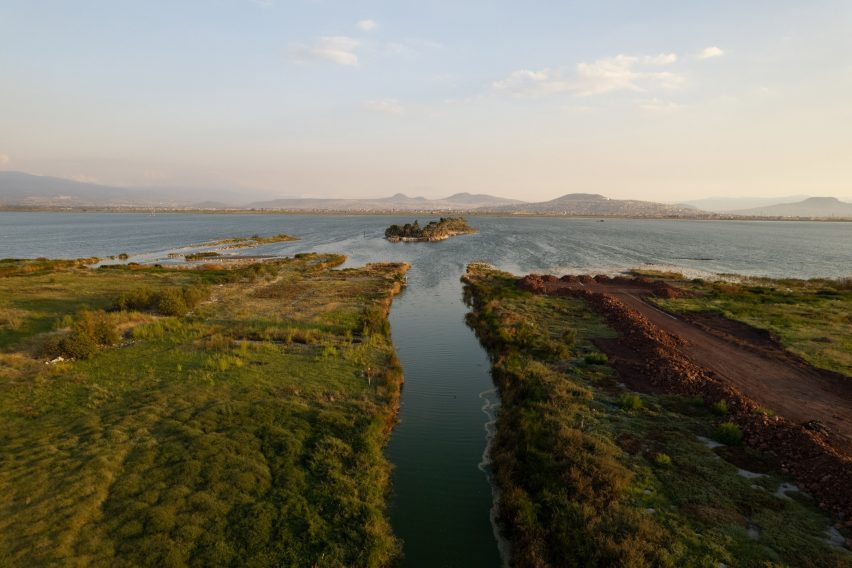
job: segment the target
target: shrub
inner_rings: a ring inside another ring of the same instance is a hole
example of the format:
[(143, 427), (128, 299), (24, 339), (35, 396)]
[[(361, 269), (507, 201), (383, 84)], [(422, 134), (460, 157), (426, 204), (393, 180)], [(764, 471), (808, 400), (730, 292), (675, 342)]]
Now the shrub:
[(98, 346), (94, 339), (87, 335), (75, 332), (61, 339), (58, 344), (59, 354), (66, 358), (81, 359), (88, 359), (95, 355), (98, 350)]
[(770, 417), (775, 415), (774, 411), (766, 407), (760, 406), (759, 406), (753, 410), (755, 414), (759, 414)]
[(123, 293), (117, 298), (112, 307), (112, 309), (120, 311), (130, 310), (141, 311), (151, 309), (154, 303), (155, 296), (152, 290), (146, 287), (139, 287)]
[(210, 293), (209, 287), (198, 284), (196, 285), (183, 287), (182, 292), (186, 306), (190, 309), (193, 309), (209, 297)]
[(728, 414), (729, 410), (726, 400), (722, 399), (711, 405), (713, 412), (721, 416)]
[(672, 461), (671, 457), (665, 453), (659, 452), (654, 455), (652, 459), (654, 464), (660, 467), (667, 467), (671, 465)]
[(584, 361), (588, 364), (595, 364), (602, 365), (608, 363), (608, 358), (605, 353), (596, 352), (587, 354), (584, 358)]
[(110, 346), (115, 345), (119, 340), (119, 336), (114, 324), (110, 320), (108, 315), (104, 311), (93, 312), (84, 310), (79, 313), (73, 329), (74, 334), (88, 337), (97, 344), (101, 345)]
[(158, 297), (157, 308), (160, 313), (164, 315), (181, 317), (186, 314), (189, 310), (182, 290), (175, 288), (170, 288), (161, 292)]
[(729, 421), (720, 424), (716, 431), (716, 440), (721, 443), (728, 445), (737, 445), (741, 443), (743, 436), (741, 429), (737, 425)]
[(386, 336), (390, 335), (390, 326), (383, 309), (375, 306), (370, 306), (365, 309), (363, 316), (363, 327), (365, 332), (364, 335), (367, 335), (375, 333)]
[[(89, 359), (98, 351), (99, 346), (111, 346), (119, 342), (119, 335), (113, 323), (105, 312), (101, 311), (94, 312), (83, 309), (73, 320), (70, 333), (63, 336), (56, 336), (48, 340), (43, 347), (44, 354), (52, 357), (57, 356), (76, 359)], [(69, 318), (63, 318), (62, 324), (69, 323)]]
[(634, 411), (640, 409), (642, 406), (642, 400), (640, 396), (636, 394), (623, 394), (619, 399), (619, 405), (622, 410), (629, 411)]

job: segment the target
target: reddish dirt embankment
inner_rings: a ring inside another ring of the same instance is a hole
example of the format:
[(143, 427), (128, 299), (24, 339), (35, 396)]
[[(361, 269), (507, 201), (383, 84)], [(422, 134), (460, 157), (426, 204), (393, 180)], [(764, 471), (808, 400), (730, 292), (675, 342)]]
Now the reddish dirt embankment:
[[(549, 295), (570, 295), (583, 297), (621, 335), (618, 340), (600, 342), (622, 379), (634, 389), (700, 395), (710, 402), (726, 400), (731, 413), (731, 419), (741, 427), (748, 445), (776, 453), (788, 471), (827, 508), (852, 523), (852, 409), (852, 379), (819, 370), (805, 364), (779, 347), (758, 331), (743, 334), (741, 324), (710, 318), (692, 321), (667, 313), (644, 301), (644, 296), (676, 297), (684, 292), (667, 284), (643, 279), (578, 276), (562, 277), (530, 275), (520, 280), (519, 285), (526, 290)], [(771, 409), (777, 414), (771, 417), (755, 411), (759, 405)]]

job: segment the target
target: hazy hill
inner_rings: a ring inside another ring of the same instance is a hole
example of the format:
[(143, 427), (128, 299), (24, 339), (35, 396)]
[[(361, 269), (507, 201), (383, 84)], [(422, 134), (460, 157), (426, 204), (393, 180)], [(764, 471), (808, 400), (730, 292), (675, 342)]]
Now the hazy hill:
[(835, 217), (852, 218), (852, 203), (844, 202), (832, 197), (812, 197), (799, 202), (738, 210), (728, 212), (731, 214), (749, 216), (788, 217), (803, 217), (807, 218), (814, 217)]
[(576, 193), (562, 196), (547, 202), (519, 204), (500, 207), (494, 209), (501, 212), (522, 213), (530, 213), (595, 216), (642, 216), (653, 217), (676, 216), (694, 216), (699, 215), (703, 212), (688, 207), (644, 201), (611, 199), (601, 195), (595, 194)]
[(151, 192), (137, 191), (47, 176), (37, 176), (20, 172), (5, 172), (0, 172), (0, 204), (5, 205), (32, 206), (65, 206), (102, 205), (137, 205), (161, 200), (165, 197)]
[(215, 189), (178, 188), (137, 188), (117, 187), (48, 176), (41, 176), (11, 171), (0, 171), (0, 206), (58, 207), (80, 207), (84, 206), (115, 207), (148, 207), (152, 206), (173, 207), (183, 207), (194, 206), (198, 201), (214, 199), (236, 203), (235, 195), (229, 192)]
[(779, 204), (799, 202), (806, 199), (810, 196), (804, 195), (793, 195), (795, 196), (775, 197), (712, 197), (701, 199), (686, 201), (678, 205), (693, 206), (704, 211), (715, 212), (719, 213), (740, 210), (765, 207)]

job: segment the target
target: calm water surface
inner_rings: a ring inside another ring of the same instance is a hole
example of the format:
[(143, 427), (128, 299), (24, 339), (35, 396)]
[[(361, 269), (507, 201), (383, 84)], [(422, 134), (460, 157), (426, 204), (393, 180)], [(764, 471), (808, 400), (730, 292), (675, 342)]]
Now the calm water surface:
[(835, 277), (852, 275), (852, 223), (738, 222), (524, 218), (471, 218), (481, 233), (437, 243), (389, 243), (382, 238), (383, 229), (393, 222), (410, 222), (410, 217), (346, 216), (337, 217), (169, 214), (156, 215), (87, 213), (0, 213), (0, 258), (109, 256), (127, 252), (140, 262), (156, 262), (191, 245), (228, 237), (287, 232), (303, 240), (232, 252), (239, 254), (289, 255), (310, 250), (347, 253), (349, 266), (378, 261), (404, 261), (412, 264), (406, 290), (394, 301), (391, 317), (394, 341), (405, 371), (400, 420), (386, 453), (395, 465), (390, 513), (395, 532), (404, 540), (405, 566), (499, 566), (500, 560), (490, 518), (492, 495), (483, 464), (488, 417), (482, 408), (493, 396), (487, 357), (464, 322), (460, 278), (468, 261), (481, 260), (518, 274), (536, 271), (560, 273), (595, 271), (612, 272), (645, 265), (677, 268), (688, 273), (736, 273), (782, 277)]

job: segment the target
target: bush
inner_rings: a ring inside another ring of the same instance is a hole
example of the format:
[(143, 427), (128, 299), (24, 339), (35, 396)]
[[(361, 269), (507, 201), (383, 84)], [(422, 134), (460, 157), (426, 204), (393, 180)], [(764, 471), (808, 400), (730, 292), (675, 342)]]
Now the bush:
[(721, 416), (728, 414), (729, 410), (726, 400), (722, 399), (714, 403), (711, 407), (713, 412)]
[(640, 409), (642, 406), (642, 401), (639, 395), (635, 394), (623, 394), (619, 399), (619, 405), (622, 410), (629, 411), (634, 411)]
[(121, 294), (114, 303), (112, 309), (120, 311), (130, 310), (141, 311), (153, 308), (155, 297), (154, 293), (150, 288), (144, 287), (140, 287)]
[(61, 355), (66, 358), (81, 359), (88, 359), (95, 355), (98, 350), (98, 346), (94, 339), (86, 335), (75, 332), (59, 340), (58, 348)]
[(721, 443), (728, 445), (737, 445), (741, 443), (743, 438), (743, 434), (740, 428), (732, 422), (727, 421), (719, 425), (716, 432), (716, 440)]
[[(58, 356), (74, 359), (87, 359), (96, 354), (100, 346), (112, 346), (119, 342), (120, 337), (108, 315), (102, 311), (94, 312), (83, 309), (73, 321), (71, 332), (63, 336), (57, 336), (48, 340), (43, 347), (45, 355), (53, 357)], [(66, 323), (65, 317), (62, 323)]]
[(119, 340), (119, 335), (109, 317), (104, 311), (94, 312), (83, 310), (78, 316), (74, 326), (74, 334), (88, 337), (97, 344), (107, 346), (115, 345)]
[(753, 410), (755, 414), (759, 414), (770, 417), (775, 415), (774, 411), (766, 407), (760, 406), (759, 406)]
[(667, 467), (671, 465), (672, 461), (671, 457), (665, 453), (659, 452), (654, 455), (652, 459), (654, 464), (660, 467)]
[(182, 290), (175, 288), (170, 288), (161, 292), (158, 297), (157, 308), (161, 314), (169, 316), (184, 316), (189, 310)]
[(602, 365), (608, 363), (608, 358), (605, 353), (596, 352), (587, 354), (584, 358), (584, 361), (588, 364), (595, 364)]
[(363, 322), (363, 335), (378, 334), (386, 336), (390, 335), (390, 326), (383, 309), (375, 306), (370, 306), (365, 309), (362, 320)]
[(210, 296), (210, 291), (208, 287), (203, 285), (195, 285), (182, 288), (182, 292), (186, 306), (190, 309), (196, 308), (199, 304)]

